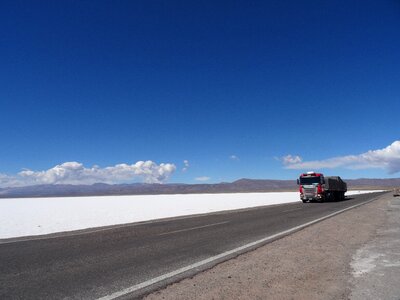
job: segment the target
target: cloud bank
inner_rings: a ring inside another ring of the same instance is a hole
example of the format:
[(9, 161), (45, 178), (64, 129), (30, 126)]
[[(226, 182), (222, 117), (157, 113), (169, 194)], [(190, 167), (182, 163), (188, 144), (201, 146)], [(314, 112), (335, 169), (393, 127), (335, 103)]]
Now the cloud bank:
[(201, 177), (196, 177), (195, 180), (198, 181), (209, 181), (211, 178), (207, 176), (199, 176)]
[(0, 187), (10, 187), (34, 185), (45, 184), (83, 184), (106, 183), (112, 184), (126, 182), (130, 182), (138, 179), (147, 183), (163, 183), (176, 171), (176, 165), (169, 163), (161, 163), (159, 165), (152, 161), (139, 161), (131, 165), (125, 163), (103, 168), (96, 165), (90, 168), (86, 168), (82, 163), (76, 162), (66, 162), (49, 169), (41, 171), (34, 171), (26, 169), (13, 176), (0, 174)]
[(385, 169), (390, 174), (400, 172), (400, 141), (396, 140), (390, 145), (383, 149), (373, 150), (357, 155), (350, 155), (331, 158), (323, 160), (307, 161), (303, 161), (301, 157), (289, 155), (282, 157), (282, 161), (286, 169), (311, 169), (334, 168), (362, 169), (376, 168)]

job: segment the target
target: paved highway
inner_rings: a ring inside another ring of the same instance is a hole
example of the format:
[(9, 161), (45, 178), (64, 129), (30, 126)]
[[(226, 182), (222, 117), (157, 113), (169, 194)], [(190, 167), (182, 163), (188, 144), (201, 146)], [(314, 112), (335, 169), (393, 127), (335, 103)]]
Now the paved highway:
[[(255, 208), (237, 211), (217, 213), (206, 215), (119, 226), (105, 230), (57, 237), (19, 241), (0, 241), (0, 299), (99, 299), (112, 299), (123, 294), (125, 298), (135, 297), (182, 277), (187, 276), (234, 256), (238, 253), (229, 251), (236, 248), (243, 252), (249, 249), (242, 246), (261, 239), (264, 243), (271, 241), (265, 237), (272, 236), (352, 206), (369, 201), (378, 194), (357, 195), (343, 202), (315, 203), (297, 203)], [(250, 244), (250, 248), (260, 246)], [(173, 272), (180, 269), (183, 273)], [(204, 263), (195, 265), (200, 261)]]

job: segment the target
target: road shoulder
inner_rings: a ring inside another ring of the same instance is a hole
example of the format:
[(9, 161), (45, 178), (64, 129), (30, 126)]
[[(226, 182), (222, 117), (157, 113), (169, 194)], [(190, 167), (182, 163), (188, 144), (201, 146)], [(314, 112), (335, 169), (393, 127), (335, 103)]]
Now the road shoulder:
[(375, 238), (367, 243), (355, 253), (351, 264), (353, 269), (353, 277), (351, 281), (353, 287), (350, 299), (354, 300), (383, 299), (399, 299), (400, 291), (399, 281), (400, 275), (400, 198), (386, 197), (387, 205), (383, 209), (386, 215), (386, 223), (378, 230)]
[(323, 298), (338, 299), (348, 299), (355, 284), (351, 281), (353, 272), (351, 265), (352, 259), (356, 251), (375, 238), (378, 230), (384, 228), (386, 219), (387, 194), (377, 200), (306, 228), (298, 232), (218, 265), (211, 269), (184, 280), (147, 296), (146, 299), (294, 299), (319, 299)]

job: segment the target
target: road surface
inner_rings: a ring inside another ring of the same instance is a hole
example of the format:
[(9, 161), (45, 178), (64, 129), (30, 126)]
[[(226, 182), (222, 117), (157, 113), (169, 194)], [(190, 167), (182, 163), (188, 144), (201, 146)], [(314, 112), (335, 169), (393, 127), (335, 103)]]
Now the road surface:
[[(346, 201), (323, 203), (296, 203), (254, 208), (250, 209), (181, 218), (121, 226), (104, 230), (75, 235), (68, 234), (54, 238), (35, 239), (23, 241), (1, 241), (0, 246), (0, 299), (112, 299), (121, 295), (128, 298), (139, 296), (175, 280), (195, 273), (236, 255), (228, 251), (242, 246), (291, 229), (352, 206), (370, 201), (378, 194), (356, 195)], [(180, 269), (186, 271), (152, 284), (151, 280), (155, 278), (163, 279), (163, 275)], [(206, 261), (211, 257), (219, 258), (200, 265), (192, 265), (200, 261)], [(146, 281), (146, 287), (140, 290), (137, 286)], [(222, 252), (229, 255), (218, 257)], [(194, 267), (185, 269), (188, 265)]]

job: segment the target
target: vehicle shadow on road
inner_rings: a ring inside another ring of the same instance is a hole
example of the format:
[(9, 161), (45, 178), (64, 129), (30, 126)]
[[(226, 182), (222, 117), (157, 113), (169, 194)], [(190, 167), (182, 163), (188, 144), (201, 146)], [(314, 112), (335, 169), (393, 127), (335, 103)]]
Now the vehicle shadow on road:
[(350, 196), (346, 196), (344, 199), (340, 200), (326, 200), (322, 202), (316, 200), (312, 200), (308, 202), (305, 203), (308, 203), (322, 204), (325, 203), (334, 203), (343, 202), (355, 199), (355, 198)]

